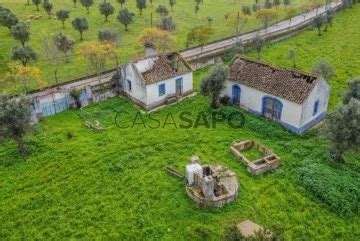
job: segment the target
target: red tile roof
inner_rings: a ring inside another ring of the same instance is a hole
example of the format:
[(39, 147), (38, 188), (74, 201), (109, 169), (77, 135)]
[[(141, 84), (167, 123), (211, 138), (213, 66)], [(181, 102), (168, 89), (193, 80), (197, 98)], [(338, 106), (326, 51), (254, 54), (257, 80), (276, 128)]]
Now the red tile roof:
[(261, 91), (290, 101), (301, 105), (307, 98), (319, 80), (319, 77), (314, 75), (302, 73), (302, 72), (290, 69), (283, 69), (269, 65), (259, 61), (252, 60), (242, 56), (237, 56), (234, 60), (230, 67), (229, 76), (229, 80)]

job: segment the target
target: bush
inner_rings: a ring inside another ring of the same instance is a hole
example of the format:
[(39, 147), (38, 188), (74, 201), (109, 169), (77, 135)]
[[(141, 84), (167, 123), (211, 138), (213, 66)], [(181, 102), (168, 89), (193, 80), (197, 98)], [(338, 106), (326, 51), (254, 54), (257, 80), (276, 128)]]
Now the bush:
[(229, 96), (226, 95), (220, 98), (220, 103), (223, 105), (229, 105), (231, 102), (230, 103), (231, 99)]
[(329, 207), (329, 209), (341, 215), (358, 214), (360, 209), (360, 176), (358, 173), (339, 167), (333, 167), (318, 163), (313, 163), (299, 169), (296, 176), (298, 184), (304, 187), (309, 192)]

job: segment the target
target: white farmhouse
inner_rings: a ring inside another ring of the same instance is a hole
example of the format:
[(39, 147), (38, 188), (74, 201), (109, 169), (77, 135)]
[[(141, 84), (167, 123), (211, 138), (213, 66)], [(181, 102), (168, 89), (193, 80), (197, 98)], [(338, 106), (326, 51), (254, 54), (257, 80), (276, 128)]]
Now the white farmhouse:
[(132, 62), (121, 67), (121, 74), (120, 81), (122, 89), (122, 93), (141, 106), (148, 110), (152, 109), (161, 105), (175, 101), (179, 98), (193, 93), (193, 76), (191, 67), (186, 62), (178, 53), (167, 53), (158, 55), (150, 56), (143, 59)]
[(246, 110), (261, 115), (278, 122), (285, 127), (297, 133), (303, 132), (323, 119), (327, 111), (330, 87), (322, 77), (304, 73), (291, 69), (282, 69), (257, 61), (252, 60), (241, 56), (236, 56), (231, 65), (229, 71), (229, 76), (223, 94), (230, 97), (233, 104), (237, 105)]

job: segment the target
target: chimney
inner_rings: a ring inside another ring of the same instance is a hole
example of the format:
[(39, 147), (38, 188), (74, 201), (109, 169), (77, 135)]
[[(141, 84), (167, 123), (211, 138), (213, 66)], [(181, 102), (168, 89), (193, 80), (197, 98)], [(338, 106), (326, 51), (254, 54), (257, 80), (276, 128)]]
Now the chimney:
[(148, 57), (157, 55), (157, 51), (155, 46), (151, 44), (145, 44), (145, 56)]

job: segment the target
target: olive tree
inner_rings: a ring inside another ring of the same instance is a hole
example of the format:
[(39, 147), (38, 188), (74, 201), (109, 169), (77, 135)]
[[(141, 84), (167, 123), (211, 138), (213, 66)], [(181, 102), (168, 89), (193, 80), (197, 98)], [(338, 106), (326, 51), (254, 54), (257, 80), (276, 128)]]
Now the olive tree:
[(62, 33), (59, 33), (53, 36), (53, 42), (57, 49), (64, 54), (65, 60), (67, 62), (69, 62), (68, 55), (69, 57), (69, 54), (73, 48), (75, 41)]
[(0, 26), (2, 26), (7, 27), (10, 31), (11, 29), (11, 27), (17, 24), (19, 21), (15, 14), (14, 14), (7, 9), (0, 6)]
[(126, 2), (126, 0), (117, 0), (118, 2), (119, 4), (120, 2), (121, 8), (122, 10), (123, 8), (123, 6)]
[(330, 152), (335, 162), (341, 163), (345, 163), (344, 157), (344, 153), (352, 148), (360, 145), (360, 100), (353, 98), (351, 98), (348, 103), (337, 107), (334, 112), (328, 115), (326, 122), (326, 129), (325, 133), (331, 142), (331, 147)]
[(66, 10), (60, 10), (56, 12), (56, 16), (58, 20), (62, 22), (63, 28), (65, 28), (65, 22), (69, 17), (70, 11)]
[(135, 15), (135, 14), (131, 12), (126, 8), (120, 10), (118, 15), (117, 17), (118, 21), (124, 25), (125, 27), (125, 31), (128, 31), (128, 25), (132, 23), (133, 23), (134, 20), (133, 19)]
[(105, 17), (105, 22), (107, 22), (108, 18), (108, 16), (113, 14), (115, 9), (114, 8), (109, 2), (104, 2), (99, 5), (100, 14), (104, 15)]
[(201, 84), (201, 93), (204, 95), (210, 96), (211, 101), (210, 106), (215, 109), (219, 107), (220, 105), (220, 100), (219, 102), (220, 95), (222, 91), (225, 87), (225, 81), (227, 80), (228, 76), (228, 69), (219, 64), (218, 64), (211, 68), (211, 69), (208, 75), (202, 79)]
[(49, 1), (51, 0), (44, 0), (43, 5), (44, 10), (45, 10), (48, 15), (49, 19), (51, 18), (51, 12), (53, 8), (53, 4)]
[(360, 78), (356, 78), (348, 82), (348, 87), (344, 95), (343, 102), (344, 104), (348, 104), (351, 99), (356, 99), (360, 101)]
[(78, 31), (80, 34), (80, 40), (83, 40), (83, 32), (88, 30), (89, 28), (88, 23), (86, 19), (87, 18), (82, 17), (78, 17), (76, 18), (72, 21), (72, 25), (74, 29)]
[(333, 67), (331, 64), (324, 60), (321, 60), (314, 66), (313, 71), (313, 72), (320, 75), (326, 80), (330, 80), (335, 74), (335, 72)]
[(41, 5), (42, 0), (32, 0), (32, 2), (36, 5), (37, 11), (41, 10), (39, 8), (40, 3)]
[(25, 154), (27, 150), (26, 146), (24, 142), (24, 137), (31, 129), (31, 101), (26, 97), (22, 96), (18, 98), (12, 98), (6, 95), (0, 95), (0, 136), (3, 138), (9, 138), (14, 140), (18, 146), (18, 149), (21, 154)]
[(142, 14), (143, 9), (147, 8), (146, 1), (147, 0), (136, 0), (136, 5), (139, 10), (140, 14), (141, 16)]
[(90, 6), (91, 7), (94, 3), (94, 1), (92, 0), (80, 0), (81, 5), (85, 7), (87, 9), (87, 13), (89, 13)]
[(324, 17), (321, 15), (316, 16), (313, 20), (313, 25), (318, 31), (318, 35), (321, 36), (321, 29), (324, 24), (325, 20), (324, 22)]
[(174, 22), (172, 17), (170, 16), (163, 16), (160, 21), (161, 22), (157, 25), (157, 29), (158, 28), (162, 30), (165, 30), (170, 32), (175, 31), (176, 27), (176, 24)]
[(171, 8), (171, 10), (173, 10), (173, 6), (176, 4), (176, 0), (169, 0), (169, 4)]
[(159, 5), (156, 10), (156, 14), (157, 13), (161, 15), (168, 15), (169, 12), (167, 8), (165, 8), (167, 7), (163, 5)]
[(25, 47), (25, 43), (28, 41), (29, 41), (30, 36), (30, 32), (29, 27), (28, 25), (22, 22), (21, 22), (11, 27), (11, 34), (14, 38), (15, 39), (20, 41), (23, 47)]
[(37, 55), (33, 49), (29, 46), (21, 47), (15, 46), (12, 51), (12, 54), (11, 59), (15, 61), (20, 61), (23, 66), (27, 66), (28, 63), (33, 60), (34, 61), (38, 60), (37, 59)]
[(252, 41), (252, 48), (256, 51), (257, 55), (257, 59), (259, 60), (260, 58), (260, 54), (265, 44), (265, 39), (258, 36)]

